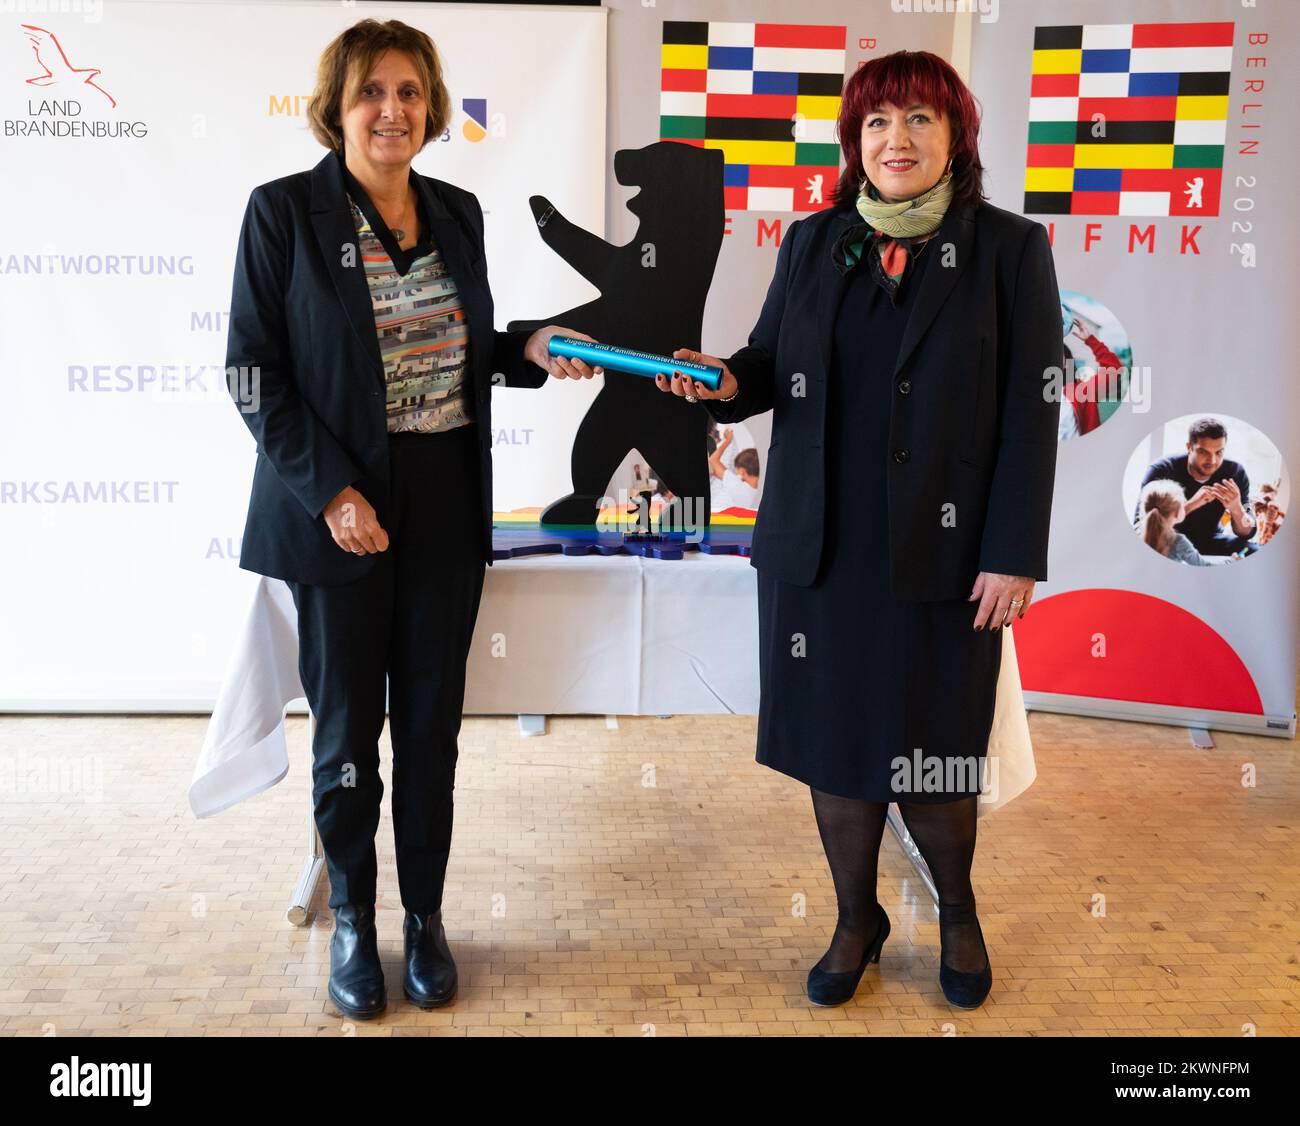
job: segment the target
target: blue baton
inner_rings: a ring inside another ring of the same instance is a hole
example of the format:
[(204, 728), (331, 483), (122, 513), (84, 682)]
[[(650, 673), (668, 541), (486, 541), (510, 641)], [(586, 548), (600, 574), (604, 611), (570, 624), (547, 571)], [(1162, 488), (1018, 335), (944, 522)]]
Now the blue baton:
[(672, 357), (554, 335), (548, 341), (548, 354), (569, 359), (579, 359), (590, 365), (650, 378), (660, 374), (670, 378), (674, 372), (683, 372), (713, 392), (719, 389), (723, 372), (719, 367), (681, 360), (674, 360)]

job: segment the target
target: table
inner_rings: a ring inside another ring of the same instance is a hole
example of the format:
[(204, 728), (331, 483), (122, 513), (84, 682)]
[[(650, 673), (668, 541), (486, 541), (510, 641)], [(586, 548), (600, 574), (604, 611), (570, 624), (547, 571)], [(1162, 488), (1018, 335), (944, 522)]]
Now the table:
[[(467, 666), (465, 715), (519, 714), (524, 734), (541, 730), (549, 714), (645, 715), (758, 713), (756, 573), (746, 557), (688, 553), (679, 561), (627, 555), (601, 556), (534, 555), (497, 561), (489, 570)], [(214, 708), (188, 794), (194, 815), (208, 817), (280, 782), (290, 770), (283, 720), (288, 705), (304, 697), (298, 674), (297, 614), (288, 588), (283, 581), (262, 577)], [(980, 817), (998, 809), (1031, 785), (1035, 771), (1014, 645), (1014, 627), (1005, 632), (996, 711), (989, 746), (990, 787), (979, 805)], [(323, 864), (309, 800), (307, 854), (288, 915), (293, 923), (304, 923)], [(927, 876), (893, 806), (889, 822), (923, 876)], [(308, 764), (313, 727), (309, 719)]]

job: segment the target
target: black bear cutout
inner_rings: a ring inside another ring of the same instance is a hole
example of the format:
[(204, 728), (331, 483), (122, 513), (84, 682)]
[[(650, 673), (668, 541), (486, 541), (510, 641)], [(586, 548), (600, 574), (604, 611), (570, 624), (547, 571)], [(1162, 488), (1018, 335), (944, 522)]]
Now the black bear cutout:
[[(528, 200), (544, 243), (601, 291), (594, 301), (541, 319), (509, 322), (512, 332), (557, 323), (621, 347), (670, 355), (676, 348), (700, 349), (705, 304), (724, 236), (723, 153), (674, 142), (657, 142), (639, 149), (617, 151), (613, 163), (618, 183), (642, 188), (625, 206), (640, 222), (630, 242), (618, 247), (567, 220), (544, 196), (533, 196)], [(662, 483), (680, 498), (695, 498), (686, 517), (699, 528), (709, 525), (710, 488), (706, 441), (707, 415), (703, 407), (659, 390), (651, 378), (608, 371), (575, 436), (570, 458), (573, 492), (551, 503), (540, 516), (542, 525), (593, 525), (612, 476), (632, 448), (639, 450)]]

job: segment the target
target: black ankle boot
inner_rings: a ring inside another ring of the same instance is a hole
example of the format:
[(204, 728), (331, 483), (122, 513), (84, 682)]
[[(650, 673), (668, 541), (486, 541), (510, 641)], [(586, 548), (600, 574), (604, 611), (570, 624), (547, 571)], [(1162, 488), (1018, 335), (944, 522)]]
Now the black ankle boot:
[(446, 941), (440, 910), (432, 914), (418, 914), (407, 911), (404, 924), (405, 970), (404, 987), (407, 998), (419, 1008), (432, 1009), (446, 1004), (454, 998), (458, 984), (457, 969)]
[(386, 1007), (386, 988), (377, 946), (374, 905), (346, 904), (334, 910), (335, 927), (330, 946), (331, 966), (328, 989), (329, 1000), (346, 1016), (357, 1019), (369, 1019), (382, 1013)]
[[(954, 1006), (964, 1008), (978, 1008), (983, 1002), (991, 989), (992, 973), (985, 946), (985, 965), (982, 970), (968, 972), (958, 971), (943, 963), (941, 950), (939, 980), (946, 999)], [(974, 922), (979, 932), (982, 946), (984, 941), (976, 912), (975, 901), (962, 904), (939, 904), (942, 943), (942, 924), (965, 923)]]

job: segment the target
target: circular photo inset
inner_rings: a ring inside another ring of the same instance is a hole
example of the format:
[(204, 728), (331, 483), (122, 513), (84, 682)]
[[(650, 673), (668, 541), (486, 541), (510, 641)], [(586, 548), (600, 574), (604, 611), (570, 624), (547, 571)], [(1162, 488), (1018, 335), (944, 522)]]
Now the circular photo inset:
[(1243, 558), (1263, 548), (1278, 533), (1289, 505), (1289, 476), (1278, 449), (1262, 432), (1233, 416), (1219, 415), (1187, 415), (1168, 422), (1145, 438), (1131, 455), (1122, 481), (1126, 515), (1143, 544), (1172, 561), (1194, 566), (1211, 566)]
[(1063, 288), (1060, 292), (1063, 337), (1066, 351), (1066, 369), (1062, 383), (1058, 439), (1063, 441), (1086, 434), (1098, 428), (1114, 414), (1129, 395), (1132, 352), (1127, 332), (1109, 309), (1094, 298)]

